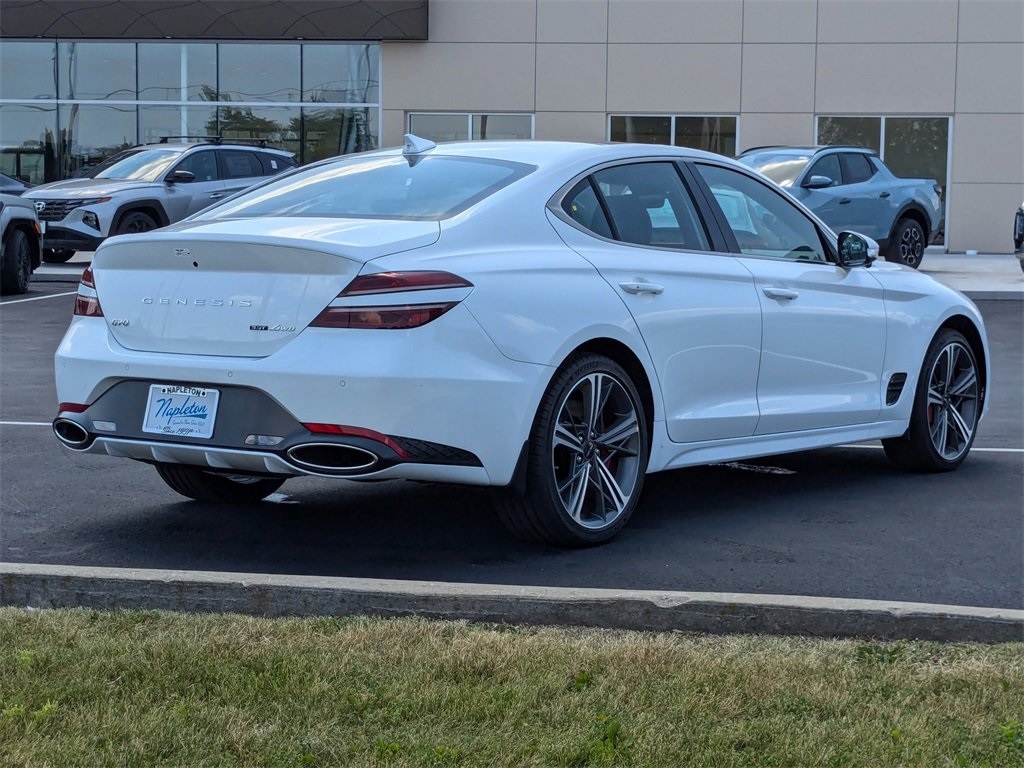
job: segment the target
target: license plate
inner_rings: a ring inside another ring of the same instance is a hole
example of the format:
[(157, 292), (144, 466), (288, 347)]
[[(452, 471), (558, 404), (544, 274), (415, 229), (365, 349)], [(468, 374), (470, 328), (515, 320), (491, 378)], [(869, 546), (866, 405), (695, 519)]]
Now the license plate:
[(208, 439), (213, 435), (220, 390), (206, 388), (176, 385), (154, 384), (150, 388), (142, 429), (146, 432), (164, 435)]

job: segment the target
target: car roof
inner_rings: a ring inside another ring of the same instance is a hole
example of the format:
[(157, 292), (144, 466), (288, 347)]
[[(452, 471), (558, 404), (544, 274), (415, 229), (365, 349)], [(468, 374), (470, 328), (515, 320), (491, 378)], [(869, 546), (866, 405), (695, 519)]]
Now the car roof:
[(773, 151), (782, 154), (816, 154), (829, 150), (839, 150), (855, 152), (866, 154), (876, 154), (874, 150), (862, 146), (835, 144), (837, 145), (809, 145), (805, 146), (783, 145), (768, 145), (751, 147), (744, 150), (739, 156), (757, 152)]
[[(510, 161), (533, 165), (539, 168), (558, 168), (569, 162), (585, 163), (590, 161), (595, 164), (622, 159), (652, 157), (731, 160), (722, 155), (689, 148), (666, 145), (612, 142), (587, 142), (532, 140), (476, 140), (478, 141), (438, 142), (435, 147), (425, 150), (421, 155), (428, 156), (470, 157)], [(361, 154), (380, 156), (399, 156), (403, 154), (403, 147), (397, 147)], [(325, 161), (340, 160), (355, 157), (347, 155)]]

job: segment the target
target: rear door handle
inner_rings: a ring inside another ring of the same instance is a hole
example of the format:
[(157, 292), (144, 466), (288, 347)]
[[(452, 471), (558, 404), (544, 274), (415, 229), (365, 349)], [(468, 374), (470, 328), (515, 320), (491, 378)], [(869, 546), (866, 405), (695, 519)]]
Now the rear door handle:
[(879, 197), (882, 198), (886, 198), (890, 197), (891, 193), (889, 191), (885, 191), (881, 193), (880, 193)]
[(223, 197), (225, 193), (221, 192), (214, 192), (209, 195), (209, 199), (219, 199)]
[(839, 200), (839, 204), (842, 205), (848, 204), (852, 202), (853, 201), (849, 198), (843, 198)]
[(789, 301), (798, 298), (799, 292), (791, 289), (776, 287), (764, 287), (762, 290), (765, 295), (770, 298)]
[(622, 282), (618, 285), (626, 292), (632, 294), (650, 294), (655, 295), (660, 294), (664, 291), (664, 286), (652, 283), (642, 282)]

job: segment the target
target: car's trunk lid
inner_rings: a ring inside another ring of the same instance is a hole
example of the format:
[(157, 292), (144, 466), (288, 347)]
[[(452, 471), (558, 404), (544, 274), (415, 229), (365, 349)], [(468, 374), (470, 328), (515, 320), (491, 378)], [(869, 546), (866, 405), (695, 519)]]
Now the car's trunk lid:
[(143, 235), (112, 238), (98, 250), (93, 263), (97, 295), (111, 333), (120, 345), (137, 351), (261, 358), (274, 353), (306, 328), (354, 277), (368, 259), (435, 242), (440, 231), (437, 222), (357, 222), (350, 228), (342, 222), (293, 224), (302, 236), (275, 228), (268, 220), (186, 226)]

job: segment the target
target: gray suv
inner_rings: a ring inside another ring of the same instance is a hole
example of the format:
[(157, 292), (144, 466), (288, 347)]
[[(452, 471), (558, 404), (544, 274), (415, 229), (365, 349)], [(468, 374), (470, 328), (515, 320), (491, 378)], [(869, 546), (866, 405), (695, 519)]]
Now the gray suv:
[(89, 170), (86, 176), (40, 185), (26, 192), (23, 197), (34, 204), (43, 232), (43, 261), (54, 263), (66, 262), (77, 250), (93, 250), (108, 236), (146, 231), (176, 222), (232, 194), (271, 176), (296, 166), (293, 153), (267, 147), (260, 144), (237, 143), (227, 139), (203, 137), (201, 143), (172, 143), (167, 140), (122, 151)]
[(32, 205), (21, 197), (0, 193), (0, 294), (18, 294), (26, 292), (33, 272), (40, 264), (39, 226)]
[(746, 150), (737, 159), (771, 179), (810, 209), (836, 232), (851, 230), (876, 240), (886, 258), (914, 268), (919, 267), (927, 245), (942, 238), (944, 211), (940, 186), (932, 179), (909, 179), (895, 176), (874, 152), (866, 148), (839, 146), (812, 147), (759, 147)]

